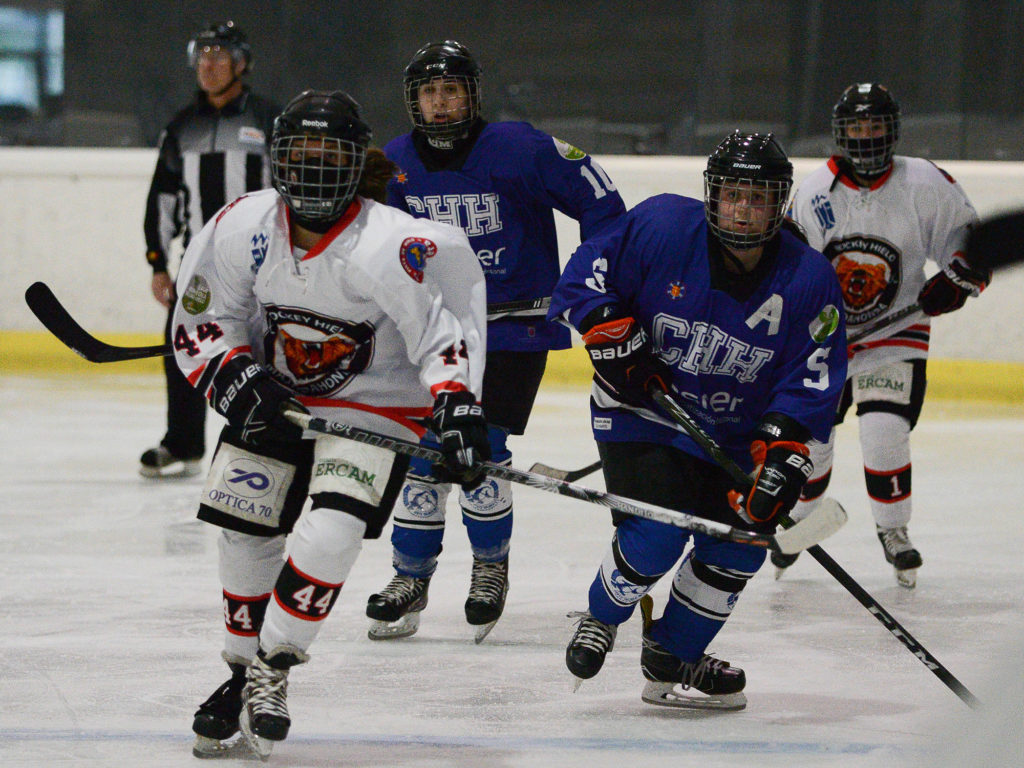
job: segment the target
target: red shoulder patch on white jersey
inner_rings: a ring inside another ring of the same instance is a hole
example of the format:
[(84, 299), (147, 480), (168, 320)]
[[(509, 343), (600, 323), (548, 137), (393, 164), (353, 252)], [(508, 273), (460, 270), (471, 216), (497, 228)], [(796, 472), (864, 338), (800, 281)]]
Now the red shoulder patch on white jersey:
[(405, 272), (417, 282), (422, 283), (424, 276), (424, 270), (428, 259), (436, 255), (437, 247), (431, 240), (420, 237), (409, 237), (404, 240), (400, 247), (399, 260)]

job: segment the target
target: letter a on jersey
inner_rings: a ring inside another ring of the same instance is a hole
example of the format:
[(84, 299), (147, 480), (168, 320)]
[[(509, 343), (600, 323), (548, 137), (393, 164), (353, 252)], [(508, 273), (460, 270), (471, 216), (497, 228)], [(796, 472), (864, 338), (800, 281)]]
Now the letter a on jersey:
[(778, 333), (783, 310), (783, 300), (781, 296), (773, 293), (746, 321), (746, 325), (752, 330), (762, 321), (768, 322), (769, 326), (767, 332), (767, 336), (775, 335)]

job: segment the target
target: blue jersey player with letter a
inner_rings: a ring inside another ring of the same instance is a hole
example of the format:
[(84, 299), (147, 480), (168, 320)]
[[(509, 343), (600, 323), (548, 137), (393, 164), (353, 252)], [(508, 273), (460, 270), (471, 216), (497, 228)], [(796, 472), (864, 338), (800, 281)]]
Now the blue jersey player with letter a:
[[(806, 442), (827, 440), (846, 373), (845, 329), (839, 284), (826, 259), (782, 224), (792, 181), (792, 166), (772, 135), (736, 133), (724, 139), (707, 161), (704, 202), (666, 193), (646, 200), (575, 252), (554, 292), (550, 313), (579, 329), (596, 372), (592, 392), (592, 425), (609, 491), (754, 530), (773, 531), (780, 515), (791, 509), (812, 469)], [(691, 534), (678, 528), (626, 515), (614, 515), (615, 535), (589, 591), (589, 603), (566, 650), (567, 667), (580, 681), (597, 675), (618, 629), (640, 602), (644, 615), (641, 667), (647, 680), (642, 699), (655, 705), (741, 710), (745, 705), (745, 672), (705, 652), (728, 618), (743, 587), (763, 563), (767, 551), (692, 533), (693, 547), (678, 566)], [(754, 480), (742, 488), (650, 400), (654, 388), (668, 391)], [(649, 591), (659, 579), (674, 568), (671, 594), (662, 616), (653, 621)]]
[[(524, 433), (545, 366), (548, 351), (570, 347), (569, 329), (546, 320), (546, 308), (560, 271), (553, 210), (579, 221), (582, 240), (591, 237), (626, 211), (620, 196), (602, 168), (585, 153), (522, 122), (488, 123), (480, 117), (480, 67), (464, 45), (450, 40), (426, 45), (415, 54), (404, 72), (405, 102), (414, 130), (390, 142), (384, 151), (402, 170), (389, 189), (388, 203), (416, 215), (457, 226), (465, 232), (485, 274), (488, 306), (487, 347), (482, 403), (488, 425), (492, 461), (510, 464), (507, 435)], [(367, 615), (374, 620), (369, 633), (374, 640), (406, 636), (416, 632), (441, 548), (451, 478), (438, 477), (428, 463), (413, 461), (394, 513), (393, 544), (396, 575), (386, 587), (368, 600)], [(474, 558), (465, 613), (479, 643), (502, 614), (508, 588), (508, 557), (512, 527), (512, 494), (509, 482), (487, 477), (475, 485), (463, 483), (460, 504)]]

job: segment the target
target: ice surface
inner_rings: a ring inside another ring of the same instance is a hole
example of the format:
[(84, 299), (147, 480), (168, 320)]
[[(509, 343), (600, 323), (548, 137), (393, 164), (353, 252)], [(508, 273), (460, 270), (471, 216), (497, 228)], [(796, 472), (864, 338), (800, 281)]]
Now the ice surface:
[[(831, 492), (844, 503), (852, 519), (824, 548), (988, 707), (974, 713), (806, 554), (776, 583), (769, 565), (751, 582), (712, 651), (747, 670), (749, 708), (736, 714), (679, 713), (640, 702), (639, 621), (624, 624), (603, 672), (574, 694), (562, 657), (573, 626), (566, 612), (586, 608), (586, 591), (611, 537), (607, 509), (519, 487), (506, 616), (479, 647), (462, 615), (471, 559), (462, 524), (453, 518), (418, 636), (387, 644), (366, 639), (365, 598), (391, 578), (388, 538), (367, 543), (306, 664), (292, 672), (289, 699), (294, 729), (268, 763), (281, 766), (536, 766), (622, 768), (629, 766), (894, 767), (1024, 766), (1021, 660), (1024, 635), (1024, 466), (1024, 412), (929, 403), (913, 437), (915, 511), (910, 531), (925, 560), (915, 592), (897, 588), (875, 537), (865, 494), (855, 424), (841, 428)], [(154, 378), (99, 375), (64, 379), (0, 378), (0, 766), (192, 766), (190, 722), (195, 707), (225, 679), (214, 529), (193, 519), (202, 480), (154, 482), (136, 476), (137, 456), (160, 436), (163, 424), (161, 380)], [(526, 468), (536, 460), (573, 469), (597, 458), (587, 425), (585, 392), (543, 391), (526, 437), (513, 439), (514, 465)], [(660, 582), (653, 593), (660, 613), (669, 584)], [(598, 474), (579, 483), (603, 487)]]

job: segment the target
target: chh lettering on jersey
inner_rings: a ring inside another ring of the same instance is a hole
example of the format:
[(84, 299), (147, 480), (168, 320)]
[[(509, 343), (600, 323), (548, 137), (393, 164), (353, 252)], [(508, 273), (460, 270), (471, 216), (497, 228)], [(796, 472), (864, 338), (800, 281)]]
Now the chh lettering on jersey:
[(654, 344), (660, 351), (660, 358), (670, 365), (692, 374), (713, 374), (731, 376), (743, 384), (755, 381), (759, 372), (774, 356), (774, 349), (756, 346), (733, 336), (718, 326), (701, 321), (693, 322), (659, 312), (653, 323)]
[(464, 231), (468, 237), (490, 234), (502, 230), (503, 226), (499, 209), (499, 195), (495, 193), (467, 194), (426, 195), (421, 197), (408, 195), (404, 198), (411, 212), (427, 217), (434, 221), (445, 223), (458, 227)]

